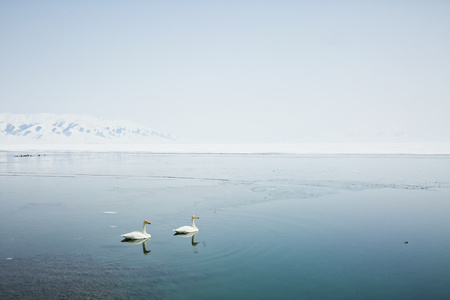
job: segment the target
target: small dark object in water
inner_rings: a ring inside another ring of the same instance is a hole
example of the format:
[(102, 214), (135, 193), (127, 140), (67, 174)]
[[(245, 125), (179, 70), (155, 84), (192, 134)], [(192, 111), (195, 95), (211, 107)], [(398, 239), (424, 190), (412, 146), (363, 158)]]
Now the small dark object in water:
[[(18, 155), (15, 155), (15, 157), (33, 157), (36, 155), (29, 154), (22, 154)], [(40, 154), (37, 155), (39, 157), (42, 155)], [(44, 154), (41, 156), (45, 156), (45, 154)]]
[(404, 244), (408, 244), (408, 241), (405, 241)]

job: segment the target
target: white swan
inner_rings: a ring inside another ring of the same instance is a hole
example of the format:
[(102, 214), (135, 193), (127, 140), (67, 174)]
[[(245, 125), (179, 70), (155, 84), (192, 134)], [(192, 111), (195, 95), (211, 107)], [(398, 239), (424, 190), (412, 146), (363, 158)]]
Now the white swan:
[(177, 233), (189, 233), (198, 232), (198, 228), (195, 225), (194, 219), (199, 219), (199, 217), (195, 215), (193, 215), (192, 218), (192, 226), (183, 226), (179, 228), (172, 230), (175, 231)]
[(143, 227), (142, 232), (136, 231), (128, 233), (121, 235), (123, 237), (127, 240), (133, 240), (146, 239), (151, 237), (151, 235), (146, 232), (146, 224), (152, 224), (146, 220), (143, 223)]

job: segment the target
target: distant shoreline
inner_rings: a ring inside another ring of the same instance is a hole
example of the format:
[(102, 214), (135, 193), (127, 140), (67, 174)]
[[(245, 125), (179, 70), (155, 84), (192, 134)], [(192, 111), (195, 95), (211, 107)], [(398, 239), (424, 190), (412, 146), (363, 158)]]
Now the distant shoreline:
[(17, 151), (80, 152), (113, 152), (136, 153), (187, 154), (399, 154), (439, 154), (443, 155), (450, 154), (450, 143), (313, 143), (279, 144), (190, 144), (169, 143), (165, 144), (0, 144), (0, 151)]

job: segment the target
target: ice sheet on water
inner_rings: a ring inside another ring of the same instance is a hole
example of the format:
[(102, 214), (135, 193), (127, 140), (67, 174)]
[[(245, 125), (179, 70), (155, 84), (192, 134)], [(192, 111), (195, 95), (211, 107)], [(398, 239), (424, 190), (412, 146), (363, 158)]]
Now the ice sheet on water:
[(84, 152), (121, 152), (144, 153), (171, 153), (175, 154), (179, 153), (226, 154), (333, 154), (450, 154), (450, 142), (443, 142), (439, 143), (303, 143), (255, 144), (185, 144), (181, 143), (159, 144), (114, 144), (113, 148), (110, 144), (16, 144), (0, 144), (0, 150), (7, 151), (41, 151)]

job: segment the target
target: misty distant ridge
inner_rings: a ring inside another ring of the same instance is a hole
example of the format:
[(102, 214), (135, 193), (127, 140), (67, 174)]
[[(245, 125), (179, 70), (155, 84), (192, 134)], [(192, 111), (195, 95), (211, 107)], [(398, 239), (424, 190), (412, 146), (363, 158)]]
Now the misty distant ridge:
[(113, 121), (94, 116), (88, 115), (65, 114), (61, 115), (51, 114), (14, 114), (4, 113), (0, 115), (0, 142), (6, 144), (23, 144), (27, 143), (34, 144), (84, 144), (129, 143), (141, 144), (154, 143), (164, 143), (176, 141), (178, 138), (168, 133), (158, 132), (136, 123), (124, 120)]
[(358, 134), (356, 130), (353, 134), (345, 136), (334, 135), (330, 133), (329, 136), (319, 136), (309, 141), (289, 143), (194, 143), (183, 140), (171, 134), (155, 131), (134, 122), (123, 120), (116, 121), (104, 119), (96, 116), (67, 114), (62, 115), (50, 114), (16, 114), (2, 113), (0, 117), (0, 150), (14, 151), (19, 150), (27, 151), (31, 150), (52, 151), (103, 151), (145, 152), (166, 153), (280, 153), (315, 154), (450, 154), (450, 141), (444, 139), (422, 138), (402, 132), (394, 133), (383, 132)]

